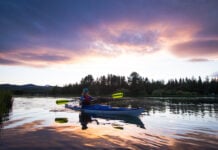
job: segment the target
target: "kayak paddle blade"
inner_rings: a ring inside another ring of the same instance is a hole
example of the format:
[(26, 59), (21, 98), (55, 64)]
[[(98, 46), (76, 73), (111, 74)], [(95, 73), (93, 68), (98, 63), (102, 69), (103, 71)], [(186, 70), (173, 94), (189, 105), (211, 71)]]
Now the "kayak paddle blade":
[(69, 102), (69, 100), (57, 100), (56, 103), (58, 105), (65, 104)]
[(112, 94), (112, 98), (117, 99), (118, 98), (122, 98), (123, 97), (123, 93), (121, 92), (116, 93)]
[(68, 122), (68, 118), (55, 118), (55, 122), (58, 123), (67, 123)]

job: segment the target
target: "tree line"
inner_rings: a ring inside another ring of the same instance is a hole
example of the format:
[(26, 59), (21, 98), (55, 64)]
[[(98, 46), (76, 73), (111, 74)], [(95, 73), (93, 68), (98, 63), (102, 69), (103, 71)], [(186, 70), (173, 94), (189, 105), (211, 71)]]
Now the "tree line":
[(91, 94), (95, 96), (108, 96), (117, 91), (121, 91), (124, 92), (125, 96), (218, 96), (218, 79), (209, 79), (208, 77), (204, 80), (201, 79), (201, 77), (195, 78), (194, 77), (190, 79), (188, 78), (172, 79), (165, 83), (162, 80), (158, 81), (150, 80), (146, 77), (142, 77), (136, 72), (132, 72), (127, 78), (124, 76), (119, 76), (111, 74), (101, 76), (96, 79), (94, 79), (92, 75), (88, 75), (81, 79), (80, 83), (70, 84), (66, 85), (62, 87), (57, 86), (53, 87), (51, 91), (51, 95), (80, 95), (83, 88), (85, 87), (89, 88)]

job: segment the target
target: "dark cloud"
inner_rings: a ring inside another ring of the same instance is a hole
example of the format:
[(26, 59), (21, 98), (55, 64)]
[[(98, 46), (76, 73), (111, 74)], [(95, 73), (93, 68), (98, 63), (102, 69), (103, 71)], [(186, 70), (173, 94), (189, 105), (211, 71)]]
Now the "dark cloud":
[(0, 51), (11, 50), (23, 48), (32, 48), (40, 46), (43, 46), (59, 48), (65, 48), (65, 45), (68, 48), (75, 48), (74, 45), (65, 44), (70, 40), (74, 43), (78, 43), (78, 40), (81, 40), (79, 29), (83, 26), (89, 26), (85, 20), (83, 23), (83, 16), (79, 14), (81, 14), (82, 10), (78, 9), (76, 5), (78, 5), (78, 7), (82, 7), (82, 4), (79, 3), (75, 5), (72, 1), (66, 1), (65, 5), (59, 1), (31, 1), (33, 0), (27, 1), (22, 0), (18, 2), (9, 0), (11, 1), (0, 1), (0, 14), (1, 20), (0, 24), (1, 26), (0, 30), (1, 34), (0, 39)]
[(204, 57), (202, 56), (209, 57), (213, 57), (217, 58), (218, 56), (218, 40), (198, 40), (196, 41), (192, 41), (178, 44), (172, 47), (172, 52), (176, 55), (180, 56), (181, 57)]
[(46, 62), (53, 61), (57, 61), (70, 60), (70, 56), (65, 56), (53, 53), (54, 54), (44, 53), (34, 53), (22, 52), (18, 54), (17, 53), (17, 58), (24, 59), (22, 60), (28, 61), (32, 61), (30, 60), (37, 61), (48, 61)]
[(115, 37), (110, 37), (115, 40), (114, 41), (114, 42), (119, 44), (123, 44), (138, 45), (152, 45), (156, 43), (157, 41), (158, 35), (159, 34), (152, 31), (149, 31), (145, 33), (142, 32), (144, 31), (139, 32), (131, 31), (126, 31), (122, 32), (119, 36)]
[(188, 60), (191, 62), (204, 62), (211, 61), (209, 59), (201, 58), (193, 58)]
[(0, 58), (0, 64), (5, 65), (14, 65), (21, 64), (21, 63), (16, 61), (5, 58)]
[(23, 50), (24, 51), (19, 51), (4, 53), (0, 56), (0, 64), (5, 65), (21, 65), (39, 67), (44, 67), (48, 65), (52, 65), (57, 63), (59, 62), (63, 62), (67, 63), (73, 60), (74, 58), (66, 52), (63, 55), (62, 53), (53, 51), (53, 54), (51, 51), (53, 50), (45, 50), (41, 51), (40, 49), (39, 53), (37, 50), (33, 51)]
[[(195, 39), (208, 37), (213, 38), (207, 41), (197, 41), (177, 44), (173, 48), (173, 53), (185, 56), (189, 53), (194, 54), (217, 53), (217, 44), (215, 40), (218, 36), (218, 12), (217, 8), (218, 4), (217, 0), (167, 0), (161, 0), (157, 1), (151, 0), (62, 0), (64, 1), (56, 0), (49, 1), (41, 0), (0, 0), (0, 54), (5, 54), (8, 52), (18, 52), (23, 49), (30, 52), (41, 47), (53, 49), (60, 51), (64, 49), (74, 54), (81, 53), (81, 51), (90, 51), (91, 46), (96, 39), (96, 37), (88, 35), (88, 31), (101, 32), (102, 41), (111, 44), (127, 44), (131, 46), (139, 46), (145, 52), (151, 49), (156, 51), (160, 49), (159, 33), (157, 29), (143, 31), (139, 31), (142, 27), (144, 29), (148, 26), (150, 26), (154, 23), (171, 24), (171, 26), (182, 26), (191, 23), (195, 24), (200, 30), (193, 35)], [(115, 35), (110, 32), (103, 30), (98, 30), (101, 26), (121, 23), (120, 22), (134, 23), (138, 24), (132, 28), (139, 28), (120, 31), (119, 35)], [(58, 59), (70, 59), (68, 58), (62, 58), (51, 55), (52, 51), (46, 56), (33, 55), (29, 58), (45, 61), (58, 61)], [(173, 30), (168, 34), (174, 34)], [(75, 56), (67, 56), (72, 58)], [(177, 52), (182, 50), (184, 52)]]

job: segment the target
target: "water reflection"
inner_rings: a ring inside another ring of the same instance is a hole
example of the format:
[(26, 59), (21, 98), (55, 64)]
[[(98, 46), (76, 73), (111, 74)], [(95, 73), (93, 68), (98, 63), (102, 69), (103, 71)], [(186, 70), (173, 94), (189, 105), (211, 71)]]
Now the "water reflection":
[(97, 119), (92, 119), (91, 115), (82, 111), (83, 112), (80, 112), (79, 116), (79, 120), (82, 127), (82, 130), (84, 130), (88, 128), (87, 124), (88, 126), (88, 123), (90, 123), (94, 121), (97, 123), (98, 126), (99, 123)]
[(98, 118), (100, 118), (108, 120), (118, 120), (127, 124), (133, 124), (140, 128), (145, 129), (145, 127), (143, 123), (139, 117), (132, 116), (118, 115), (105, 115), (97, 114), (93, 114), (93, 117)]
[(105, 115), (100, 114), (96, 115), (79, 112), (67, 109), (60, 105), (57, 106), (55, 102), (57, 98), (37, 98), (33, 99), (27, 98), (16, 98), (12, 111), (3, 123), (3, 127), (0, 133), (0, 150), (9, 149), (121, 149), (125, 148), (130, 149), (217, 149), (218, 145), (218, 103), (201, 103), (203, 102), (188, 103), (183, 101), (177, 102), (179, 101), (174, 102), (167, 99), (163, 100), (152, 98), (154, 99), (132, 99), (123, 101), (118, 99), (113, 106), (122, 106), (127, 107), (131, 105), (133, 107), (144, 107), (146, 112), (142, 115), (138, 117)]
[(218, 113), (218, 99), (216, 98), (186, 98), (180, 97), (182, 98), (151, 98), (131, 99), (127, 99), (124, 101), (120, 100), (108, 102), (107, 104), (109, 105), (116, 106), (129, 107), (129, 106), (134, 108), (141, 107), (145, 108), (145, 112), (148, 114), (155, 114), (156, 112), (160, 112), (164, 113), (169, 110), (172, 114), (181, 114), (181, 115), (185, 114), (199, 116), (203, 117), (206, 115), (208, 115), (212, 117), (217, 117)]
[[(79, 120), (82, 128), (82, 130), (84, 130), (88, 128), (88, 124), (92, 122), (96, 122), (97, 126), (98, 125), (100, 124), (98, 120), (99, 119), (101, 119), (113, 121), (119, 121), (123, 122), (127, 124), (133, 124), (140, 128), (145, 129), (145, 127), (143, 123), (140, 119), (139, 117), (130, 116), (118, 115), (107, 115), (103, 114), (105, 115), (97, 114), (91, 114), (83, 112), (80, 112), (79, 116)], [(110, 124), (115, 128), (120, 129), (124, 127), (120, 127), (123, 125), (112, 123)], [(105, 124), (104, 122), (103, 124)]]
[(63, 117), (65, 118), (61, 117), (63, 118), (57, 117), (59, 118), (55, 118), (55, 122), (58, 123), (67, 123), (68, 122), (68, 118)]
[(168, 111), (173, 114), (182, 115), (188, 115), (190, 116), (194, 115), (194, 116), (203, 118), (207, 116), (214, 117), (218, 118), (217, 117), (218, 111), (218, 104), (214, 104), (200, 103), (196, 104), (190, 103), (182, 103), (176, 104), (178, 103), (165, 102), (165, 104), (164, 106), (160, 105), (157, 109), (157, 107), (152, 107), (152, 106), (147, 110), (149, 114), (150, 113), (154, 113), (159, 112), (166, 113), (164, 112)]

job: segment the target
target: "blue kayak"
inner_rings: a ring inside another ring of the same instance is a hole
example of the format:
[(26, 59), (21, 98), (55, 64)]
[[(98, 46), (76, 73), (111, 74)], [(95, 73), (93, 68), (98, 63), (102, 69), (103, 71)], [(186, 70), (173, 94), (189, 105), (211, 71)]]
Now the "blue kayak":
[(68, 108), (72, 109), (73, 110), (82, 111), (86, 113), (95, 114), (100, 114), (117, 115), (122, 115), (137, 116), (141, 114), (144, 110), (143, 108), (133, 108), (117, 107), (113, 107), (106, 105), (98, 105), (100, 104), (86, 106), (83, 108), (82, 108), (79, 106), (77, 106), (69, 104), (65, 104), (65, 107)]

